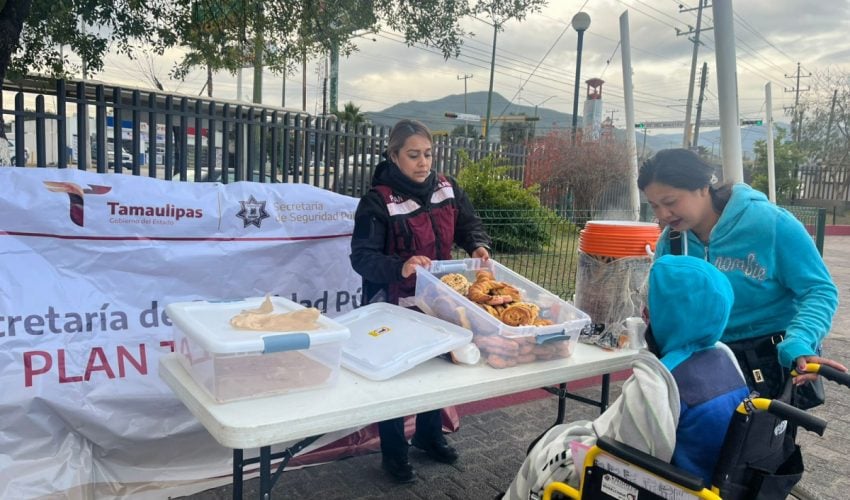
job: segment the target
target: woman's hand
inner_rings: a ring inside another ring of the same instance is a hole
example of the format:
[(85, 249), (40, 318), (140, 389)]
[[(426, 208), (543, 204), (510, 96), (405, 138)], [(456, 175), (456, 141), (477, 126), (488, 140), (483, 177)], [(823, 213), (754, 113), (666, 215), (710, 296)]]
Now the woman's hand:
[(472, 252), (471, 256), (474, 258), (479, 258), (485, 261), (490, 260), (490, 255), (488, 250), (484, 247), (478, 247)]
[[(796, 370), (799, 373), (805, 373), (806, 363), (816, 363), (832, 367), (842, 372), (846, 372), (849, 370), (843, 365), (835, 361), (817, 356), (800, 356), (795, 360)], [(815, 373), (809, 373), (795, 377), (793, 380), (794, 385), (799, 386), (814, 380), (819, 376)]]
[(409, 258), (404, 264), (402, 270), (402, 274), (403, 278), (407, 278), (415, 273), (416, 267), (417, 265), (426, 268), (430, 267), (431, 259), (425, 256), (417, 255)]

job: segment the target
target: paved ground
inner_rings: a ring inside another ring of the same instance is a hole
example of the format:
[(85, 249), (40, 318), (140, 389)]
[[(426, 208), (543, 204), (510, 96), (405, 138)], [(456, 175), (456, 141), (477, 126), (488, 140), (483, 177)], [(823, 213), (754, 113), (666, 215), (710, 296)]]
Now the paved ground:
[[(389, 482), (380, 469), (380, 454), (374, 454), (342, 460), (329, 464), (285, 472), (273, 490), (275, 497), (297, 499), (453, 499), (487, 500), (506, 488), (522, 461), (528, 444), (554, 421), (556, 405), (554, 399), (550, 398), (464, 417), (459, 431), (447, 437), (462, 453), (459, 462), (452, 466), (433, 463), (415, 450), (411, 450), (411, 460), (419, 475), (419, 481), (411, 485), (396, 485)], [(823, 438), (803, 431), (801, 437), (807, 470), (802, 483), (823, 500), (842, 500), (850, 497), (850, 463), (846, 458), (850, 452), (850, 391), (827, 382), (827, 404), (812, 412), (830, 422)], [(825, 257), (843, 301), (835, 319), (832, 333), (825, 343), (824, 349), (826, 357), (850, 362), (850, 271), (850, 237), (837, 237), (826, 238)], [(185, 497), (191, 500), (214, 500), (230, 498), (232, 491), (229, 485)], [(568, 406), (567, 420), (594, 418), (596, 411), (582, 404), (571, 402)], [(245, 483), (245, 498), (257, 498), (257, 479)], [(599, 389), (586, 389), (579, 394), (596, 397)], [(612, 397), (619, 392), (620, 383), (614, 385)]]

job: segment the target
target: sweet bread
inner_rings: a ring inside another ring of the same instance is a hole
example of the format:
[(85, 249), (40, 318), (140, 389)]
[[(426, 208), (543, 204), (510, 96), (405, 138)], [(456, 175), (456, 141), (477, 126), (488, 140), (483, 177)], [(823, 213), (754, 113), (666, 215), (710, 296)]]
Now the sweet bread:
[(467, 294), (471, 284), (464, 275), (457, 273), (451, 273), (445, 275), (440, 278), (441, 281), (454, 290), (463, 295)]
[(502, 311), (501, 316), (501, 321), (510, 326), (518, 326), (533, 325), (540, 311), (538, 306), (534, 304), (526, 302), (519, 302), (511, 304)]

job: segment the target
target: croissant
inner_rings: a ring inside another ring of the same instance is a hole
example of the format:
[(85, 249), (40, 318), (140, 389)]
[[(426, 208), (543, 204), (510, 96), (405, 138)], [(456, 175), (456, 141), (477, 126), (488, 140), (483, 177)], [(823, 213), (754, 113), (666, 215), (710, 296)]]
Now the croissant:
[(498, 282), (500, 286), (492, 290), (491, 293), (494, 295), (507, 295), (512, 299), (507, 302), (520, 302), (522, 299), (519, 290), (515, 287), (506, 283), (502, 282)]
[(476, 282), (481, 281), (494, 281), (495, 279), (493, 273), (488, 270), (483, 269), (476, 271)]
[(492, 298), (490, 292), (501, 284), (492, 280), (483, 280), (477, 279), (468, 289), (467, 297), (474, 302), (479, 303), (488, 303)]

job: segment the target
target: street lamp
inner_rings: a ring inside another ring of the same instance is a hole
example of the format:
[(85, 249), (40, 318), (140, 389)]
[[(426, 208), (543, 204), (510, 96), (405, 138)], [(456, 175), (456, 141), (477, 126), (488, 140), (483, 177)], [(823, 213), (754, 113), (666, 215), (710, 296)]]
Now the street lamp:
[(578, 32), (577, 45), (577, 52), (575, 82), (572, 123), (572, 142), (575, 143), (576, 136), (578, 105), (579, 100), (580, 80), (581, 61), (583, 37), (584, 32), (589, 28), (591, 20), (589, 15), (584, 12), (579, 12), (573, 18), (571, 22), (572, 27)]

